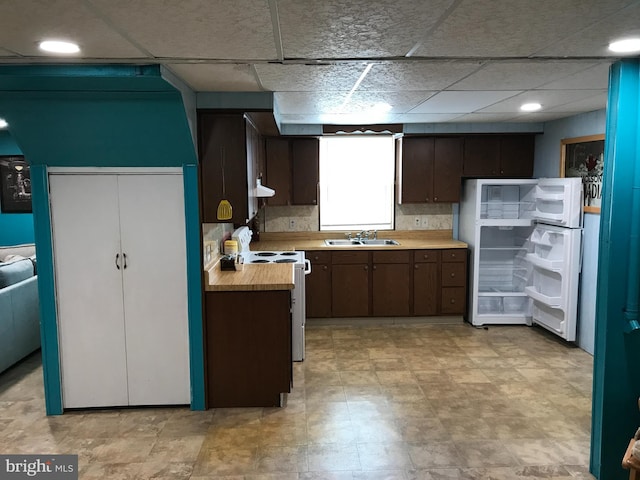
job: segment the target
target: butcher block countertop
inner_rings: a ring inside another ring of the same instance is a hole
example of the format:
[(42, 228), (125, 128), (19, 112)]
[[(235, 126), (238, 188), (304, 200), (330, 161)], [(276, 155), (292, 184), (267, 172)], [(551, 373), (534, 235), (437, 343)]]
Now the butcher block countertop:
[(251, 250), (258, 251), (277, 251), (296, 250), (300, 251), (313, 250), (330, 250), (334, 251), (355, 250), (405, 250), (434, 249), (456, 249), (469, 247), (466, 243), (452, 239), (452, 230), (438, 230), (434, 231), (384, 231), (378, 232), (377, 239), (392, 239), (398, 241), (400, 245), (376, 246), (329, 246), (325, 244), (324, 239), (346, 239), (344, 232), (291, 232), (261, 233), (260, 242), (251, 242)]
[(205, 291), (255, 291), (278, 290), (290, 290), (294, 288), (294, 269), (293, 264), (289, 263), (275, 264), (245, 264), (241, 271), (222, 271), (218, 262), (216, 261), (209, 264), (205, 270)]

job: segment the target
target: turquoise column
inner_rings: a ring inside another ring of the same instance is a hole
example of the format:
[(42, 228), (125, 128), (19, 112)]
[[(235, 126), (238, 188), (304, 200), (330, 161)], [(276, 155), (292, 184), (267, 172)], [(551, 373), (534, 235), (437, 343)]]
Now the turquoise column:
[(199, 210), (198, 181), (198, 170), (197, 165), (185, 165), (183, 169), (183, 177), (185, 197), (186, 246), (187, 252), (187, 273), (190, 361), (191, 399), (191, 410), (205, 410), (205, 386), (202, 292), (201, 237)]
[(38, 286), (40, 313), (41, 346), (46, 410), (47, 415), (59, 415), (63, 413), (61, 380), (59, 358), (57, 319), (55, 291), (55, 282), (49, 201), (47, 168), (43, 165), (31, 165), (32, 203), (34, 219), (34, 228), (38, 267)]
[(640, 219), (634, 208), (634, 198), (638, 197), (640, 187), (633, 177), (640, 177), (639, 141), (640, 137), (640, 59), (629, 59), (616, 62), (610, 70), (605, 147), (605, 159), (599, 247), (592, 418), (592, 432), (590, 470), (598, 478), (604, 480), (627, 479), (629, 474), (620, 465), (628, 442), (640, 425), (640, 414), (637, 402), (640, 395), (640, 333), (629, 320), (632, 316), (633, 304), (637, 305), (633, 285), (640, 270), (638, 251), (640, 246), (636, 233)]

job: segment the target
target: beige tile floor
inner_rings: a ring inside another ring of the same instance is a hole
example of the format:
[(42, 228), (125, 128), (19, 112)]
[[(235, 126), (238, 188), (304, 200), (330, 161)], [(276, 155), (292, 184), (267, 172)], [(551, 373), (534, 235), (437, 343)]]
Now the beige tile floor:
[(78, 453), (82, 479), (188, 479), (269, 480), (490, 479), (593, 479), (588, 473), (592, 364), (591, 356), (554, 338), (539, 328), (507, 327), (476, 329), (466, 325), (309, 326), (307, 333), (307, 360), (295, 365), (293, 390), (285, 408), (221, 409), (195, 413), (181, 407), (72, 412), (53, 417), (45, 417), (40, 356), (36, 354), (0, 376), (0, 453)]

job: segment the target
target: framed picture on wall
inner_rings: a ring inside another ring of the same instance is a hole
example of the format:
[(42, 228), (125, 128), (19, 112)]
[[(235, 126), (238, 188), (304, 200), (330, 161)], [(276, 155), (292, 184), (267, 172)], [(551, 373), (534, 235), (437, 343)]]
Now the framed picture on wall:
[(0, 210), (3, 213), (32, 213), (32, 208), (30, 170), (29, 165), (23, 156), (0, 156)]
[(584, 211), (588, 213), (600, 213), (602, 189), (602, 179), (604, 163), (604, 134), (562, 139), (561, 141), (560, 177), (581, 177), (583, 182), (584, 196)]

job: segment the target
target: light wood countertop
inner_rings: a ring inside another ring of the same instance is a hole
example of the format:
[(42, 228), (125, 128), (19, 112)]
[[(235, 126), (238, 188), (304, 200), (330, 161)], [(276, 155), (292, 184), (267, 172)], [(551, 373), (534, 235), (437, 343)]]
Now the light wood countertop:
[(205, 291), (255, 291), (278, 290), (290, 290), (294, 288), (294, 269), (293, 264), (289, 263), (275, 264), (245, 264), (241, 271), (222, 271), (218, 262), (216, 262), (205, 271)]

